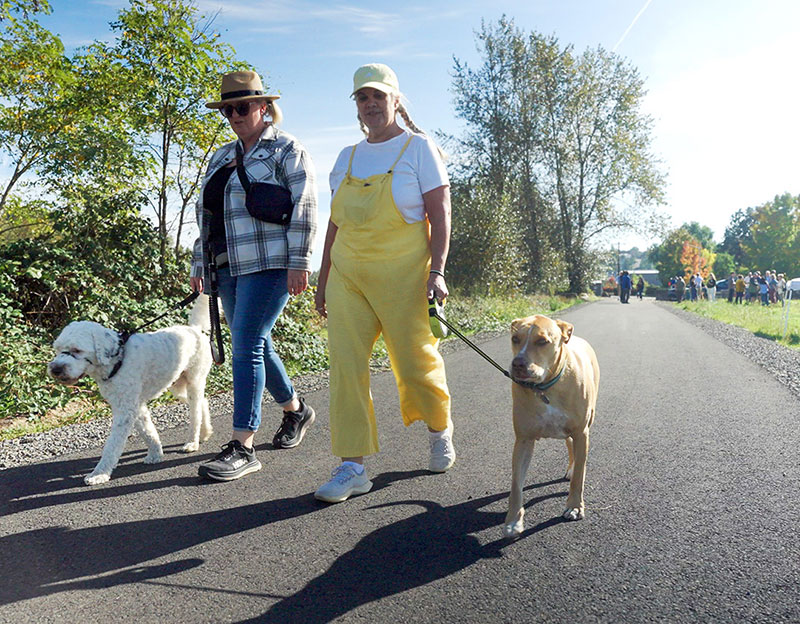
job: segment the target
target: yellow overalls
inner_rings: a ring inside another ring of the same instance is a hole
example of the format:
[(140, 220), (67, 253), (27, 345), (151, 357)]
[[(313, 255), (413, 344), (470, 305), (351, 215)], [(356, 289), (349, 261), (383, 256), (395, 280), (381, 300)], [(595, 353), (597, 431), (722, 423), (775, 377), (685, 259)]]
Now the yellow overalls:
[(369, 358), (378, 336), (383, 333), (398, 387), (402, 417), (406, 426), (421, 419), (433, 430), (444, 430), (450, 423), (450, 397), (446, 382), (444, 364), (430, 329), (425, 292), (430, 266), (429, 224), (427, 220), (408, 224), (396, 207), (391, 189), (394, 168), (411, 141), (410, 136), (389, 172), (360, 179), (351, 175), (355, 146), (352, 151), (346, 175), (332, 200), (331, 219), (338, 229), (331, 251), (331, 267), (326, 289), (330, 361), (330, 422), (333, 454), (340, 457), (357, 457), (378, 452), (377, 430), (370, 386)]

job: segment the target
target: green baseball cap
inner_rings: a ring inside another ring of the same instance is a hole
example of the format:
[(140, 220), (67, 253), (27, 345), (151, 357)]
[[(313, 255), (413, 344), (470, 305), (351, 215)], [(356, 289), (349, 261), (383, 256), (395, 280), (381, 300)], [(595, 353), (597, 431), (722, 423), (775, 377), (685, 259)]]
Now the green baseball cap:
[(378, 63), (364, 65), (358, 68), (353, 77), (354, 85), (351, 97), (359, 90), (363, 88), (372, 88), (377, 89), (387, 94), (399, 92), (399, 83), (396, 75), (393, 70), (386, 65)]

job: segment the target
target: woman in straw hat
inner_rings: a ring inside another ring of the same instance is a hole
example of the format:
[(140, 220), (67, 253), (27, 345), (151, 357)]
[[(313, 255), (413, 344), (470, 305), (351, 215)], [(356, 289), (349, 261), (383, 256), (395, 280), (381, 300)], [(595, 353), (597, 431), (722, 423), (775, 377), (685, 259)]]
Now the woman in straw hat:
[[(325, 502), (339, 502), (372, 489), (364, 465), (364, 456), (378, 452), (377, 432), (369, 384), (369, 357), (378, 335), (383, 334), (397, 381), (404, 424), (420, 420), (428, 424), (430, 447), (429, 470), (443, 473), (455, 463), (449, 395), (443, 362), (429, 323), (427, 300), (435, 297), (440, 303), (448, 294), (444, 273), (450, 234), (450, 205), (448, 176), (435, 143), (414, 125), (402, 104), (397, 77), (387, 65), (369, 64), (356, 70), (352, 92), (365, 140), (342, 150), (330, 176), (332, 204), (315, 304), (321, 315), (327, 316), (331, 370), (330, 397), (330, 422), (333, 453), (343, 461), (314, 495)], [(397, 115), (402, 116), (407, 130), (398, 126)]]
[[(219, 292), (232, 337), (234, 402), (232, 439), (213, 460), (200, 464), (199, 475), (221, 481), (230, 481), (260, 469), (261, 465), (254, 453), (253, 442), (261, 420), (261, 402), (265, 387), (283, 410), (283, 418), (272, 444), (278, 448), (292, 448), (300, 443), (307, 428), (314, 421), (314, 411), (298, 396), (272, 344), (271, 331), (289, 296), (302, 293), (307, 288), (317, 216), (316, 191), (314, 168), (308, 153), (296, 139), (278, 128), (283, 116), (276, 102), (279, 96), (265, 94), (260, 77), (253, 71), (235, 71), (222, 76), (220, 101), (206, 103), (207, 107), (220, 110), (239, 139), (218, 149), (210, 160), (196, 208), (200, 236), (195, 244), (191, 281), (193, 290), (203, 290), (203, 279), (209, 279), (209, 265), (216, 266)], [(241, 179), (246, 176), (247, 184), (264, 183), (281, 186), (292, 207), (289, 224), (268, 222), (252, 216), (245, 205), (246, 193)], [(243, 171), (237, 171), (237, 150), (240, 154)]]

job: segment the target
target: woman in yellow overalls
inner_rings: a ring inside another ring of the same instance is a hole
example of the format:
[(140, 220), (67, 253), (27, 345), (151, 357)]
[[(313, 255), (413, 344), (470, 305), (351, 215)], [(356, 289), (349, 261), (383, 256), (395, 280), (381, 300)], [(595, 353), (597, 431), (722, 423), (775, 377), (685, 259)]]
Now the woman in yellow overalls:
[[(444, 473), (455, 461), (449, 393), (446, 382), (444, 365), (429, 325), (426, 300), (434, 297), (441, 302), (448, 294), (444, 273), (450, 234), (449, 182), (436, 145), (415, 126), (402, 105), (397, 78), (388, 66), (370, 63), (355, 71), (353, 94), (366, 140), (342, 151), (330, 177), (333, 195), (316, 300), (317, 311), (328, 318), (330, 365), (330, 423), (333, 454), (343, 459), (328, 481), (317, 490), (315, 497), (326, 502), (340, 502), (355, 494), (367, 493), (372, 487), (364, 467), (364, 456), (378, 452), (377, 430), (370, 390), (369, 358), (378, 336), (383, 334), (397, 382), (404, 424), (420, 420), (428, 425), (431, 452), (429, 470)], [(399, 113), (412, 131), (402, 129), (396, 122)]]

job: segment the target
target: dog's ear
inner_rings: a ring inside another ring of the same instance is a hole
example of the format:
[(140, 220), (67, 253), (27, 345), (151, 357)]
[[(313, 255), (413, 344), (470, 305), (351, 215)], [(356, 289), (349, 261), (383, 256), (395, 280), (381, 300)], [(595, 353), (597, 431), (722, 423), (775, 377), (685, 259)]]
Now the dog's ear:
[(511, 332), (513, 333), (517, 331), (524, 320), (523, 318), (520, 318), (512, 320), (511, 325)]
[(562, 342), (565, 343), (569, 342), (573, 332), (574, 326), (567, 322), (560, 320), (555, 320), (556, 323), (560, 329), (562, 333)]
[(104, 366), (109, 366), (112, 360), (119, 352), (119, 336), (114, 332), (105, 328), (98, 334), (94, 334), (93, 339), (95, 356), (99, 365)]

